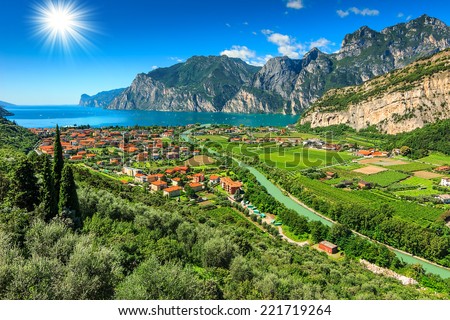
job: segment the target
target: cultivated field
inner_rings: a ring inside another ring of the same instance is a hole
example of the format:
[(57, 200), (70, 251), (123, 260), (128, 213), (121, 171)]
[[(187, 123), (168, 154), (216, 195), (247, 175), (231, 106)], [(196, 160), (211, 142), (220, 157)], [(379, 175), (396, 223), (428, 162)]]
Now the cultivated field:
[(415, 173), (414, 171), (414, 176), (421, 178), (428, 179), (432, 179), (441, 177), (444, 175), (436, 173), (427, 171), (416, 171)]
[(383, 187), (386, 187), (392, 184), (405, 179), (409, 176), (408, 175), (400, 172), (392, 171), (384, 171), (386, 172), (382, 172), (375, 174), (369, 176), (364, 178), (365, 181), (375, 183)]
[(421, 158), (420, 161), (428, 163), (430, 163), (438, 165), (450, 165), (450, 157), (449, 155), (445, 155), (441, 153), (433, 153), (428, 156), (424, 158)]
[(368, 166), (358, 169), (352, 171), (354, 172), (361, 173), (367, 175), (369, 175), (379, 173), (385, 171), (387, 171), (387, 169), (375, 166)]
[(431, 169), (434, 167), (433, 165), (416, 162), (412, 162), (412, 163), (401, 165), (396, 165), (390, 166), (390, 169), (395, 170), (407, 172), (410, 172), (419, 171)]
[(401, 165), (408, 164), (409, 162), (398, 160), (387, 158), (372, 158), (368, 159), (364, 159), (359, 161), (359, 163), (364, 164), (374, 164), (384, 166)]
[(208, 165), (214, 164), (216, 162), (214, 159), (207, 156), (201, 155), (197, 155), (185, 161), (185, 165), (187, 165), (193, 167)]

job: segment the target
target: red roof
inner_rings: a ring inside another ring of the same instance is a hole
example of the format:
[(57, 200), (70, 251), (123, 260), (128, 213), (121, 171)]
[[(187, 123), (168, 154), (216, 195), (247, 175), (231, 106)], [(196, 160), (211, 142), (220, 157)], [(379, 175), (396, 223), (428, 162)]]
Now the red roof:
[(195, 188), (203, 186), (201, 183), (193, 182), (194, 183), (189, 183), (189, 185), (191, 188)]
[(152, 182), (152, 185), (160, 186), (164, 185), (166, 185), (168, 184), (164, 181), (157, 180), (157, 181)]
[(178, 186), (172, 186), (170, 187), (169, 187), (163, 190), (164, 192), (168, 192), (169, 193), (182, 190), (182, 188)]

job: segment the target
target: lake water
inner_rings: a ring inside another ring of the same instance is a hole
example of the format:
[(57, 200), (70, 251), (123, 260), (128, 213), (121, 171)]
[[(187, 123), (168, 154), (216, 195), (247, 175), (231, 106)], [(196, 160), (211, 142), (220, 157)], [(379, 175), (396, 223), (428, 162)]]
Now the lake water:
[(109, 110), (79, 106), (13, 106), (5, 108), (15, 115), (7, 118), (14, 121), (21, 126), (29, 128), (37, 128), (54, 127), (57, 123), (59, 126), (86, 125), (90, 125), (91, 127), (114, 126), (132, 126), (136, 125), (147, 126), (155, 125), (168, 126), (173, 126), (200, 123), (223, 124), (253, 126), (285, 126), (289, 124), (293, 124), (298, 120), (298, 116), (265, 114), (241, 114), (219, 113), (181, 112), (168, 112), (152, 111), (130, 110)]

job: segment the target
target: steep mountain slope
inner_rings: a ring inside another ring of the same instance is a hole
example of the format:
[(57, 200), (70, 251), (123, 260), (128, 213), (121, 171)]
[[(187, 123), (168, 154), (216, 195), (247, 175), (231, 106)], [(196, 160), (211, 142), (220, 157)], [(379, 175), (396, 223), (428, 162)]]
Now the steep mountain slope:
[(390, 134), (409, 131), (422, 127), (427, 123), (450, 118), (450, 50), (446, 50), (428, 58), (419, 60), (408, 66), (368, 81), (359, 86), (330, 90), (305, 113), (300, 121), (303, 124), (310, 122), (312, 127), (346, 124), (358, 130), (374, 125), (383, 132)]
[(173, 111), (195, 111), (253, 113), (273, 113), (300, 114), (330, 89), (360, 84), (370, 79), (406, 65), (422, 57), (429, 56), (450, 46), (450, 27), (438, 19), (424, 15), (414, 20), (386, 28), (379, 32), (365, 26), (350, 34), (346, 35), (338, 52), (331, 54), (324, 53), (315, 48), (310, 51), (300, 60), (293, 60), (287, 57), (277, 57), (270, 60), (261, 69), (247, 64), (241, 60), (224, 56), (192, 57), (185, 62), (166, 68), (157, 69), (147, 74), (138, 74), (129, 88), (116, 96), (110, 94), (91, 97), (83, 96), (80, 103), (84, 105), (103, 106), (112, 109), (135, 109)]
[[(330, 89), (359, 84), (370, 79), (406, 65), (419, 58), (431, 55), (450, 46), (450, 28), (437, 19), (424, 15), (415, 20), (384, 29), (380, 33), (365, 26), (353, 33), (345, 36), (339, 52), (332, 54), (325, 54), (316, 49), (311, 50), (299, 61), (288, 63), (289, 58), (274, 58), (255, 76), (251, 86), (242, 88), (235, 98), (227, 103), (224, 112), (280, 112), (296, 114), (306, 109), (325, 92)], [(267, 95), (281, 97), (276, 105), (272, 105)]]
[(210, 111), (208, 112), (221, 111), (226, 102), (232, 98), (242, 86), (249, 83), (252, 77), (259, 69), (246, 63), (239, 59), (235, 59), (224, 56), (219, 57), (213, 56), (206, 57), (200, 56), (195, 56), (182, 63), (166, 68), (157, 69), (147, 74), (139, 74), (135, 79), (130, 87), (126, 89), (123, 93), (112, 101), (108, 108), (113, 109), (135, 109), (158, 110)]
[(107, 91), (99, 92), (98, 94), (91, 96), (84, 94), (80, 97), (79, 105), (89, 107), (106, 107), (118, 96), (126, 89), (124, 88), (120, 88), (122, 89), (118, 89)]

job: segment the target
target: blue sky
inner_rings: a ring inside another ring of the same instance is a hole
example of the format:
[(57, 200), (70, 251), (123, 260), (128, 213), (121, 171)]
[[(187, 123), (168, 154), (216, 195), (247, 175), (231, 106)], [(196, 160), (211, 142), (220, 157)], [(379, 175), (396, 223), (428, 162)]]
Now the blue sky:
[(195, 55), (216, 55), (225, 54), (241, 58), (253, 64), (261, 64), (271, 57), (282, 55), (299, 58), (314, 45), (326, 52), (337, 51), (344, 36), (365, 25), (377, 30), (416, 18), (425, 13), (450, 23), (450, 5), (448, 1), (396, 0), (361, 1), (363, 0), (231, 0), (224, 1), (202, 0), (79, 0), (73, 1), (53, 0), (54, 6), (64, 8), (69, 2), (73, 11), (80, 13), (71, 21), (84, 40), (70, 46), (63, 46), (58, 32), (53, 47), (45, 42), (46, 32), (36, 33), (37, 28), (53, 31), (57, 22), (46, 20), (45, 9), (49, 7), (49, 0), (16, 0), (0, 2), (0, 100), (22, 105), (76, 104), (82, 93), (94, 94), (100, 91), (129, 86), (137, 73), (148, 72), (154, 68), (169, 66)]

